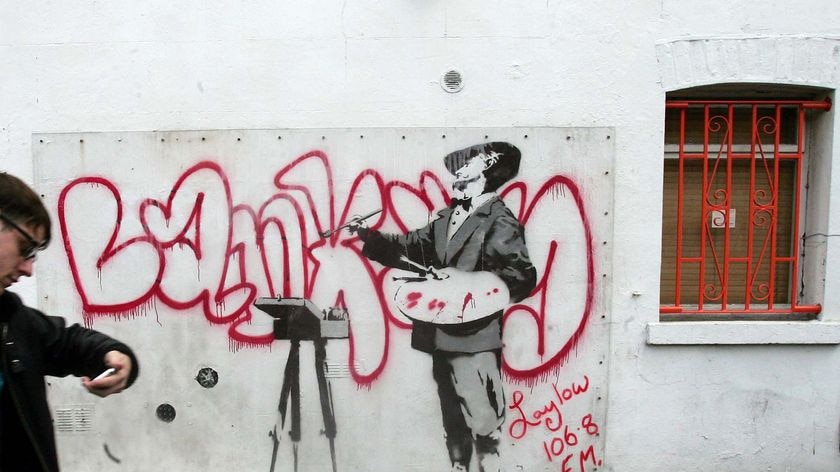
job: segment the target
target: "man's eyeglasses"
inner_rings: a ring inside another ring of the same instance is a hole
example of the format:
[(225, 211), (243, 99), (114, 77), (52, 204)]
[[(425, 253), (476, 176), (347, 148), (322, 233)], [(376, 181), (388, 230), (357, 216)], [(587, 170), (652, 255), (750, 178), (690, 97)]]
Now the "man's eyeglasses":
[(47, 245), (47, 241), (38, 241), (18, 225), (2, 213), (0, 213), (0, 219), (5, 224), (9, 226), (21, 234), (27, 242), (27, 245), (21, 248), (20, 255), (25, 259), (34, 259), (39, 251), (45, 249)]

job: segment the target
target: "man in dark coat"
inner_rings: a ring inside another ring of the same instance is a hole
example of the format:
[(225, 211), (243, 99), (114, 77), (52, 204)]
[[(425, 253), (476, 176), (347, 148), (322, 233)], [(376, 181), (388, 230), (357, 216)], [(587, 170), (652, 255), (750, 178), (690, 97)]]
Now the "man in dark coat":
[(81, 377), (84, 387), (93, 394), (103, 397), (119, 392), (133, 383), (139, 372), (137, 359), (127, 346), (101, 333), (81, 327), (77, 324), (68, 327), (62, 318), (48, 316), (23, 304), (18, 296), (6, 290), (21, 277), (33, 275), (36, 254), (49, 244), (51, 229), (50, 218), (38, 195), (18, 178), (0, 172), (0, 368), (0, 472), (32, 471), (53, 472), (58, 470), (56, 447), (44, 380), (44, 375), (61, 376), (73, 375)]
[[(438, 213), (439, 217), (426, 226), (403, 235), (385, 234), (362, 227), (355, 229), (364, 242), (363, 255), (387, 266), (412, 270), (418, 266), (427, 267), (433, 276), (439, 272), (464, 273), (487, 272), (499, 278), (509, 293), (509, 302), (517, 302), (527, 297), (536, 285), (536, 272), (530, 261), (521, 224), (498, 196), (496, 190), (518, 173), (521, 154), (515, 146), (504, 142), (493, 142), (473, 146), (451, 153), (444, 158), (445, 166), (454, 177), (452, 205)], [(481, 472), (500, 471), (498, 450), (505, 409), (500, 368), (502, 341), (502, 309), (466, 323), (441, 324), (413, 319), (412, 347), (432, 355), (434, 378), (437, 384), (448, 448), (453, 471), (468, 471), (473, 450), (476, 454)], [(462, 287), (469, 297), (478, 290)], [(452, 281), (469, 279), (452, 277)]]

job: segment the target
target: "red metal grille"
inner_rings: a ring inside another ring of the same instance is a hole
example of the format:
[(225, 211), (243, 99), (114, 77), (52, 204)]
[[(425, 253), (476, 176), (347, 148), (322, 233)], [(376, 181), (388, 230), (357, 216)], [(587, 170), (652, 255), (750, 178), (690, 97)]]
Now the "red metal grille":
[[(666, 159), (666, 208), (663, 229), (663, 292), (660, 313), (711, 314), (752, 314), (819, 313), (819, 305), (801, 305), (797, 304), (798, 244), (802, 162), (804, 152), (806, 111), (810, 109), (830, 110), (831, 102), (789, 101), (667, 101), (666, 153), (670, 150), (676, 154), (676, 159)], [(667, 194), (673, 186), (668, 177), (676, 180), (676, 191)]]

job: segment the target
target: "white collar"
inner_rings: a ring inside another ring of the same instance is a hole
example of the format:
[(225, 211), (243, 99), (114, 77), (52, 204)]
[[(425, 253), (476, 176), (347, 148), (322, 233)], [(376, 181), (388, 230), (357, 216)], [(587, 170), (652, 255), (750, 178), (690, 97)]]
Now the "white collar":
[(470, 213), (474, 211), (492, 199), (497, 196), (496, 192), (489, 192), (482, 194), (471, 199)]

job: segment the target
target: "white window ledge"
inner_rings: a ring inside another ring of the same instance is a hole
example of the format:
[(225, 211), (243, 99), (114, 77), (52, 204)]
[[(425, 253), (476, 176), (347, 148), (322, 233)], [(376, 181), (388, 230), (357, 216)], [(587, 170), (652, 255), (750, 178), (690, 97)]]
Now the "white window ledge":
[(840, 322), (806, 321), (711, 321), (689, 322), (676, 321), (647, 323), (647, 343), (651, 345), (749, 345), (782, 344), (832, 345), (840, 344)]

